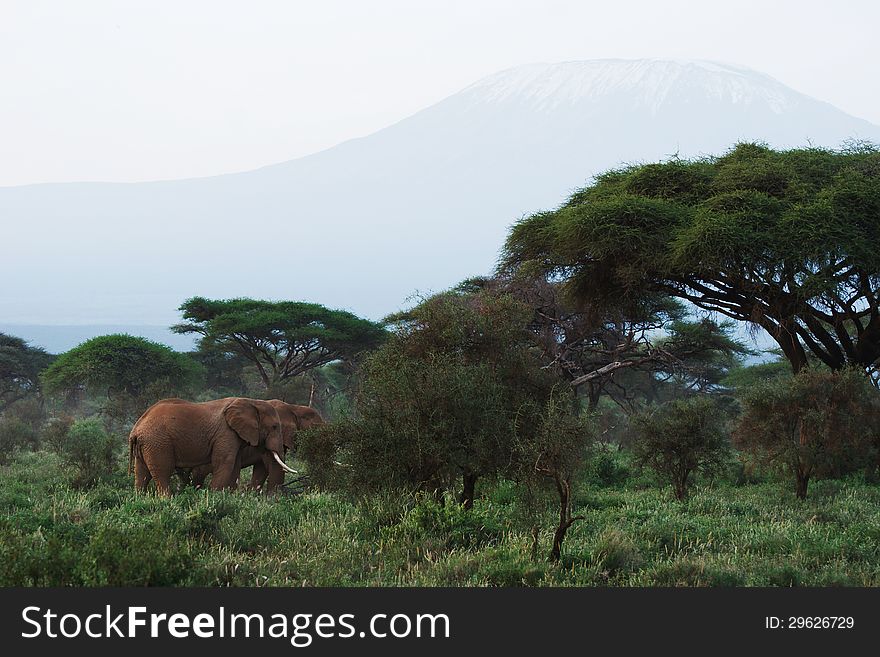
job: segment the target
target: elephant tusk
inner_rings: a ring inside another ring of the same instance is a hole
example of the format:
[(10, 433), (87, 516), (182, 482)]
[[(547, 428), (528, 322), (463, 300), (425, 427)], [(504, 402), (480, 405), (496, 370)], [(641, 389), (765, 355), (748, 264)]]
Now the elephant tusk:
[(286, 471), (293, 474), (297, 474), (299, 473), (288, 466), (285, 463), (277, 453), (278, 452), (272, 451), (272, 455), (281, 467)]

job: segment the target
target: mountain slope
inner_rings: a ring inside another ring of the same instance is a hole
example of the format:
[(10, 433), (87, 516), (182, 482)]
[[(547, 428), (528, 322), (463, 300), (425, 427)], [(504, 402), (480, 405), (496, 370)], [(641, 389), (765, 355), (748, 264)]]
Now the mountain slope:
[(0, 275), (17, 283), (0, 291), (0, 321), (20, 323), (172, 323), (181, 300), (192, 295), (309, 299), (377, 318), (400, 307), (414, 291), (437, 290), (491, 269), (509, 224), (526, 213), (555, 206), (597, 172), (621, 163), (720, 152), (739, 140), (762, 140), (779, 147), (811, 144), (834, 147), (850, 137), (880, 142), (880, 128), (792, 90), (761, 73), (719, 64), (657, 60), (603, 60), (525, 66), (495, 74), (384, 130), (304, 158), (244, 173), (208, 178), (154, 183), (41, 185), (0, 189), (0, 213), (7, 242)]

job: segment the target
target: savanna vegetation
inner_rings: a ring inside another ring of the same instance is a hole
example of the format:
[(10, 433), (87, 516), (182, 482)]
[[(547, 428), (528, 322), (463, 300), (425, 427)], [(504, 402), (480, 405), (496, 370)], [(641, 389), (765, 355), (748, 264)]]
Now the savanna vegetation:
[[(688, 585), (880, 585), (880, 309), (880, 263), (875, 246), (880, 236), (880, 153), (869, 147), (780, 151), (743, 143), (721, 157), (632, 166), (603, 174), (557, 209), (523, 219), (512, 228), (496, 273), (421, 299), (411, 308), (376, 322), (311, 303), (193, 298), (184, 302), (176, 332), (200, 335), (196, 350), (185, 354), (130, 335), (101, 336), (54, 357), (13, 336), (0, 335), (0, 584), (32, 586), (95, 585)], [(249, 490), (197, 490), (182, 473), (171, 498), (135, 494), (127, 465), (127, 432), (147, 406), (170, 395), (200, 401), (228, 397), (275, 398), (316, 408), (328, 423), (297, 432), (293, 461), (303, 476), (274, 497)], [(759, 354), (744, 336), (750, 327), (766, 330), (779, 349)]]

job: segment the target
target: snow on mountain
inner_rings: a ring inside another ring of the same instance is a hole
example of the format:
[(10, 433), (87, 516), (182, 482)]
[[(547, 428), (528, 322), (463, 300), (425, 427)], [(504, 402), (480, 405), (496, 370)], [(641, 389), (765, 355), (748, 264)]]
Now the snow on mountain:
[(478, 81), (464, 90), (461, 94), (472, 95), (481, 103), (500, 102), (514, 98), (530, 103), (536, 110), (550, 112), (561, 106), (585, 102), (599, 104), (620, 95), (628, 95), (632, 108), (643, 107), (655, 112), (670, 98), (678, 98), (695, 92), (718, 100), (745, 105), (764, 102), (777, 114), (796, 108), (804, 97), (766, 75), (745, 68), (702, 61), (649, 60), (596, 60), (568, 62), (557, 64), (534, 64), (506, 70)]
[(738, 140), (761, 140), (782, 148), (810, 144), (835, 147), (852, 138), (880, 142), (880, 128), (795, 91), (760, 73), (725, 64), (664, 60), (599, 60), (523, 66), (497, 73), (385, 129), (307, 157), (245, 173), (190, 180), (129, 184), (88, 183), (0, 188), (0, 217), (5, 245), (0, 276), (16, 283), (0, 289), (0, 322), (23, 324), (159, 324), (175, 322), (180, 301), (191, 295), (307, 299), (378, 318), (401, 307), (413, 292), (443, 289), (468, 276), (491, 271), (509, 224), (525, 214), (556, 206), (598, 172), (624, 163), (722, 152)]

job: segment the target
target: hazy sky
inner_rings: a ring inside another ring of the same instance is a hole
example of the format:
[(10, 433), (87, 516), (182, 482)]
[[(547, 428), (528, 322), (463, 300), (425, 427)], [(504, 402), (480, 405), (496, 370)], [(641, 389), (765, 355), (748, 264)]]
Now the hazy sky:
[(0, 0), (0, 185), (83, 180), (131, 181), (198, 176), (244, 170), (304, 155), (388, 125), (497, 70), (530, 62), (606, 58), (674, 57), (718, 60), (750, 66), (857, 116), (880, 123), (880, 91), (876, 71), (880, 50), (875, 30), (880, 22), (880, 3), (875, 1), (685, 1), (439, 0), (301, 1), (136, 0)]

